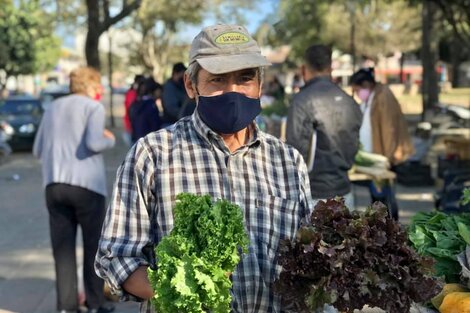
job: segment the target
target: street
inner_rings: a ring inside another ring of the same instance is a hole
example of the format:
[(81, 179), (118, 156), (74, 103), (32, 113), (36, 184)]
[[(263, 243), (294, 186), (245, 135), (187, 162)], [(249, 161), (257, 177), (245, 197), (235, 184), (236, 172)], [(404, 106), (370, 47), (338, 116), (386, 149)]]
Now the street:
[[(54, 271), (52, 254), (49, 239), (48, 215), (45, 203), (42, 184), (41, 170), (39, 162), (29, 152), (13, 153), (8, 162), (0, 167), (0, 313), (16, 312), (21, 313), (49, 313), (55, 311)], [(400, 221), (407, 224), (412, 215), (418, 211), (432, 209), (434, 188), (413, 188), (397, 186), (397, 197), (400, 208)], [(111, 190), (117, 168), (124, 158), (127, 149), (122, 141), (120, 124), (122, 113), (120, 102), (116, 101), (119, 105), (115, 110), (117, 127), (112, 130), (116, 136), (117, 144), (112, 150), (105, 152), (105, 159), (108, 182), (108, 190)], [(358, 207), (364, 207), (368, 200), (368, 190), (364, 187), (355, 186), (354, 190)], [(116, 303), (116, 313), (138, 312), (138, 305), (134, 303)], [(81, 248), (78, 248), (78, 260), (81, 260)]]
[[(30, 152), (15, 152), (10, 157), (9, 161), (0, 167), (0, 211), (1, 215), (0, 224), (0, 313), (49, 313), (56, 311), (55, 279), (54, 266), (49, 236), (48, 215), (43, 192), (41, 168), (38, 160), (34, 158)], [(110, 130), (116, 135), (116, 146), (104, 153), (105, 157), (108, 191), (110, 195), (117, 169), (124, 157), (127, 149), (121, 138), (121, 130), (122, 104), (116, 108), (118, 117), (114, 118), (118, 127)], [(138, 312), (138, 303), (116, 303), (116, 313), (125, 313)], [(81, 235), (79, 231), (77, 239), (78, 244), (77, 259), (80, 265), (82, 256), (81, 241)], [(115, 103), (122, 103), (122, 96), (115, 96)], [(107, 97), (102, 102), (108, 103)]]

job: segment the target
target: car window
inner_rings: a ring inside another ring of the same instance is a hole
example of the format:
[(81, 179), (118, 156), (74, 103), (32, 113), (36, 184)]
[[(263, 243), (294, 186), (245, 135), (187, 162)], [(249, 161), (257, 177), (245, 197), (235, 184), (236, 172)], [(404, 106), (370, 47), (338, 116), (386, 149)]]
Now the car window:
[(40, 97), (42, 104), (43, 109), (47, 109), (47, 108), (53, 100), (55, 100), (58, 98), (63, 97), (68, 95), (70, 94), (66, 91), (62, 91), (64, 92), (42, 92), (40, 95)]
[(39, 114), (41, 106), (39, 101), (31, 100), (6, 100), (0, 107), (0, 114), (20, 115), (27, 114)]

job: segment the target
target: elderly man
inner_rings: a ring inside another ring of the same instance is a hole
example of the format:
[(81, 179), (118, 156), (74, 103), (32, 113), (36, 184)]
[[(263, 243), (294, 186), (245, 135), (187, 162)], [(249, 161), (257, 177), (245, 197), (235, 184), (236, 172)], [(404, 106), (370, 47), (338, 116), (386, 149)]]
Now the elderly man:
[[(150, 134), (138, 141), (128, 154), (118, 173), (114, 192), (107, 214), (95, 266), (99, 275), (104, 278), (123, 299), (139, 299), (147, 300), (154, 295), (145, 271), (150, 263), (144, 252), (146, 247), (156, 245), (173, 227), (172, 209), (175, 204), (175, 196), (182, 192), (208, 194), (217, 199), (223, 198), (239, 205), (244, 211), (245, 222), (250, 241), (249, 252), (242, 256), (240, 264), (232, 275), (233, 287), (232, 311), (241, 313), (260, 312), (281, 312), (279, 298), (272, 293), (271, 284), (279, 274), (280, 267), (276, 265), (276, 253), (280, 240), (294, 237), (302, 218), (310, 213), (311, 201), (308, 174), (301, 155), (295, 150), (273, 137), (260, 131), (253, 120), (260, 112), (260, 101), (263, 67), (269, 64), (261, 54), (257, 44), (244, 27), (233, 25), (215, 25), (203, 29), (192, 42), (189, 66), (184, 78), (187, 94), (196, 100), (197, 107), (193, 115), (182, 119), (170, 127)], [(152, 312), (149, 302), (143, 301), (140, 312)]]

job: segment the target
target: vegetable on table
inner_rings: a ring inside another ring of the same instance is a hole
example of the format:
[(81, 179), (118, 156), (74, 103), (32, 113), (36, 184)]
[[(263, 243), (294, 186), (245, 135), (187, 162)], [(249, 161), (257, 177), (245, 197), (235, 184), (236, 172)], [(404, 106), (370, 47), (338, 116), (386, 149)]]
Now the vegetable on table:
[(389, 217), (386, 207), (377, 202), (365, 212), (349, 211), (342, 200), (331, 199), (325, 202), (321, 200), (316, 206), (308, 222), (302, 225), (293, 241), (287, 240), (281, 242), (279, 260), (282, 270), (279, 278), (274, 285), (275, 290), (281, 297), (283, 307), (288, 312), (311, 313), (329, 303), (342, 312), (352, 312), (356, 309), (362, 309), (366, 304), (373, 307), (379, 307), (390, 313), (408, 313), (412, 302), (418, 303), (428, 301), (440, 291), (439, 283), (432, 276), (432, 260), (418, 255), (407, 243), (407, 236), (398, 223)]
[(462, 213), (449, 215), (441, 212), (418, 212), (412, 219), (408, 232), (409, 239), (412, 244), (419, 254), (433, 257), (435, 261), (436, 276), (444, 276), (447, 283), (461, 283), (460, 273), (462, 268), (457, 259), (457, 255), (464, 251), (466, 246), (470, 240), (470, 213)]
[(436, 309), (439, 309), (444, 299), (448, 294), (456, 292), (466, 292), (467, 290), (463, 285), (455, 283), (444, 284), (443, 288), (439, 294), (433, 298), (432, 298), (431, 302)]
[(389, 169), (390, 167), (390, 163), (387, 157), (384, 156), (379, 154), (372, 153), (366, 152), (362, 150), (359, 150), (356, 155), (355, 158), (355, 165), (366, 167), (375, 167), (385, 169)]
[(219, 313), (229, 313), (231, 300), (230, 289), (232, 285), (229, 276), (235, 269), (240, 260), (240, 252), (247, 252), (248, 238), (244, 227), (242, 210), (236, 205), (224, 200), (213, 201), (209, 195), (200, 196), (184, 193), (177, 196), (177, 200), (174, 210), (174, 227), (170, 234), (162, 239), (156, 248), (157, 270), (148, 270), (149, 279), (155, 293), (152, 303), (158, 313), (200, 313), (204, 312)]
[(467, 282), (467, 286), (470, 290), (470, 245), (467, 245), (465, 251), (464, 251), (457, 256), (458, 261), (460, 264), (462, 269), (461, 270), (461, 278), (465, 284), (465, 282), (466, 281)]
[(445, 296), (444, 300), (439, 308), (439, 313), (470, 313), (470, 292), (454, 292)]

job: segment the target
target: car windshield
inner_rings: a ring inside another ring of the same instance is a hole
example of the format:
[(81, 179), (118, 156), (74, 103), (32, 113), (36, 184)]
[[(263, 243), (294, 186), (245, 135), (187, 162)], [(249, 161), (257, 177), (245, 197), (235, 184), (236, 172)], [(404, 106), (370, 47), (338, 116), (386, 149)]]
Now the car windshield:
[(22, 115), (35, 114), (40, 111), (40, 102), (37, 100), (7, 100), (2, 104), (0, 104), (0, 114), (9, 115)]

